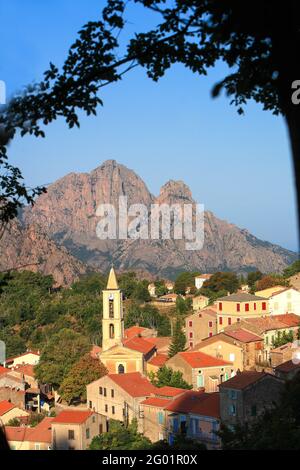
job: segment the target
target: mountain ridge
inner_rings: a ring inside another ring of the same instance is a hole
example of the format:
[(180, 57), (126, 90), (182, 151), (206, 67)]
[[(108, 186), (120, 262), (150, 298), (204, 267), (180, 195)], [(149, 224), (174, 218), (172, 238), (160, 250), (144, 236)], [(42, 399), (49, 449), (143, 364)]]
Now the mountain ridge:
[(138, 203), (145, 204), (149, 210), (153, 203), (163, 203), (174, 204), (195, 203), (190, 188), (182, 181), (170, 180), (163, 185), (158, 196), (152, 194), (143, 180), (133, 171), (113, 160), (108, 160), (89, 173), (71, 173), (61, 178), (48, 187), (47, 193), (40, 196), (33, 208), (26, 208), (23, 212), (23, 222), (27, 225), (33, 224), (37, 226), (59, 245), (63, 245), (72, 255), (96, 270), (106, 271), (112, 262), (121, 270), (130, 270), (135, 269), (149, 272), (153, 275), (172, 277), (181, 270), (195, 270), (202, 271), (231, 270), (242, 272), (258, 269), (264, 272), (281, 272), (285, 267), (296, 259), (296, 253), (269, 242), (261, 240), (253, 235), (246, 229), (241, 229), (234, 224), (217, 218), (211, 211), (205, 211), (205, 242), (202, 250), (190, 252), (185, 251), (185, 240), (99, 240), (96, 235), (96, 226), (99, 219), (96, 215), (97, 206), (102, 203), (118, 205), (119, 196), (127, 196), (129, 206)]

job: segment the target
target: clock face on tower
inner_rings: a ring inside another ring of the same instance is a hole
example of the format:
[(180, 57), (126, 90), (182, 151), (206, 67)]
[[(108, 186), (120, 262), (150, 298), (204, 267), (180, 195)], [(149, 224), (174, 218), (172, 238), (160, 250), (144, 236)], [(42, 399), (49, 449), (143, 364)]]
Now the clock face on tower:
[(114, 294), (111, 293), (109, 296), (109, 300), (114, 300)]

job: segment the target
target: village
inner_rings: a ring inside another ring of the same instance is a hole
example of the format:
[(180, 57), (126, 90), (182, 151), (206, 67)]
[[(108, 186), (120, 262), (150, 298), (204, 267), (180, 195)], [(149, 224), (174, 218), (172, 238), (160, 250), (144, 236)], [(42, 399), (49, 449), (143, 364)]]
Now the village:
[[(40, 362), (40, 351), (28, 350), (18, 356), (7, 358), (0, 368), (0, 416), (10, 448), (16, 450), (88, 450), (97, 437), (110, 432), (113, 423), (118, 422), (126, 428), (134, 423), (137, 432), (153, 443), (163, 441), (172, 446), (178, 436), (201, 444), (208, 449), (222, 449), (222, 439), (219, 432), (223, 425), (233, 430), (236, 426), (254, 423), (266, 410), (272, 410), (280, 400), (285, 386), (300, 371), (300, 349), (298, 345), (300, 321), (300, 292), (292, 285), (276, 285), (251, 293), (248, 284), (241, 285), (237, 291), (213, 300), (198, 292), (213, 274), (195, 275), (194, 286), (189, 287), (183, 297), (191, 298), (191, 310), (184, 319), (184, 343), (181, 349), (172, 353), (172, 336), (159, 336), (157, 330), (137, 325), (124, 328), (124, 298), (113, 266), (109, 274), (106, 287), (103, 291), (102, 346), (94, 345), (89, 354), (103, 365), (106, 373), (86, 385), (86, 402), (69, 405), (49, 383), (40, 383), (35, 374), (35, 368)], [(160, 304), (162, 309), (177, 302), (181, 295), (174, 293), (174, 282), (168, 281), (165, 286), (167, 294), (157, 295), (155, 283), (147, 285), (153, 304)], [(182, 386), (172, 386), (172, 380), (162, 383), (158, 378), (166, 373), (175, 374)], [(37, 413), (44, 417), (35, 424), (32, 418)]]

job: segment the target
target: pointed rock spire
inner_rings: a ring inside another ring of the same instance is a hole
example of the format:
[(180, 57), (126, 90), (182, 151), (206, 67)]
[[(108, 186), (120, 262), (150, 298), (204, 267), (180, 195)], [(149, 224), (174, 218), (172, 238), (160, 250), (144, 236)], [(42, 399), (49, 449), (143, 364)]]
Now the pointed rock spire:
[(110, 271), (107, 286), (107, 290), (111, 290), (112, 289), (114, 290), (119, 289), (118, 283), (115, 272), (113, 266)]

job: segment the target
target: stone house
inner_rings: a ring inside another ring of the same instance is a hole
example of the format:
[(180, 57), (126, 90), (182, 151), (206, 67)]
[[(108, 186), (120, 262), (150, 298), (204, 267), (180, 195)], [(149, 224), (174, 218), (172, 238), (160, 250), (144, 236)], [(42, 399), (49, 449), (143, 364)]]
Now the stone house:
[(272, 409), (280, 400), (284, 387), (284, 381), (275, 376), (264, 372), (246, 371), (237, 373), (234, 377), (219, 385), (220, 397), (220, 413), (222, 423), (228, 426), (235, 426), (239, 424), (243, 425), (253, 421), (268, 409)]
[(60, 413), (53, 419), (51, 424), (52, 428), (52, 442), (51, 446), (53, 450), (87, 450), (92, 441), (93, 438), (105, 432), (106, 420), (103, 416), (91, 410), (67, 409)]
[(172, 399), (167, 399), (151, 397), (143, 401), (141, 405), (143, 420), (143, 434), (153, 442), (165, 439), (171, 444), (173, 443), (175, 438), (182, 436), (195, 440), (204, 444), (211, 449), (215, 449), (220, 447), (220, 441), (216, 433), (219, 429), (220, 421), (219, 393), (208, 393), (193, 391), (185, 391)]

